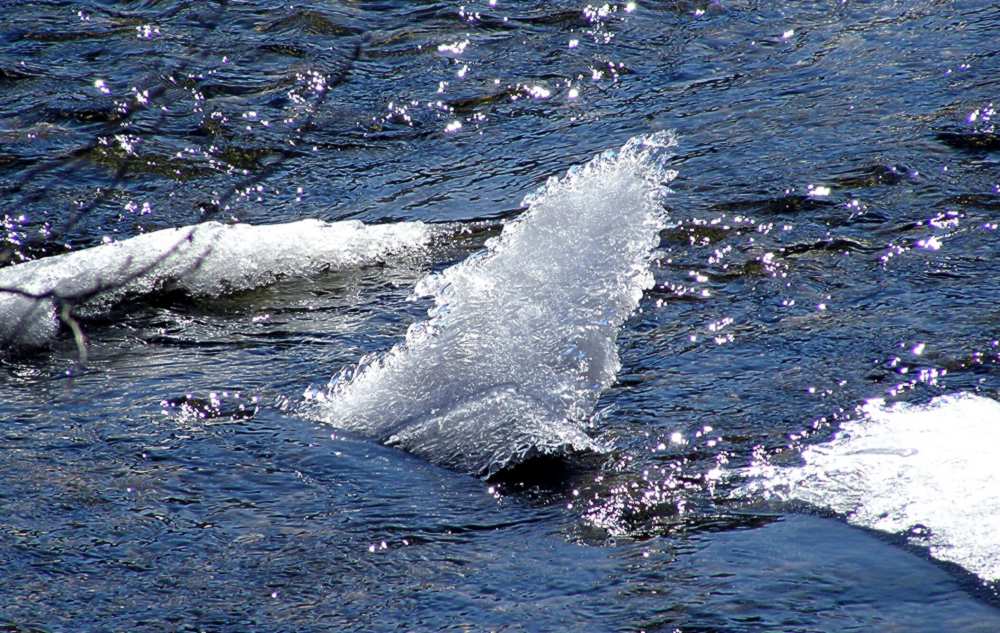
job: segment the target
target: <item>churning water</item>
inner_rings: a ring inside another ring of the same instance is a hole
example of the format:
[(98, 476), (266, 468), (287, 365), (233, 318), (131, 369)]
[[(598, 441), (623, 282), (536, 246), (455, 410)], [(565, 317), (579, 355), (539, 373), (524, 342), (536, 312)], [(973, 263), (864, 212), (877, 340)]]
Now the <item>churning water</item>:
[(768, 3), (751, 0), (652, 2), (180, 2), (6, 3), (0, 11), (0, 342), (0, 629), (14, 631), (726, 631), (1000, 631), (999, 311), (1000, 135), (997, 129), (1000, 9), (986, 1)]

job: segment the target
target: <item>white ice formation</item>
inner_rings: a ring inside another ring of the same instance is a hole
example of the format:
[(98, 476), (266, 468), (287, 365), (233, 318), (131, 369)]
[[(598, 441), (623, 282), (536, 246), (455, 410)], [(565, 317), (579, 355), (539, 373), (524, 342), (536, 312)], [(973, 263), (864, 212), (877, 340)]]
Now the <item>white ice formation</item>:
[(667, 131), (631, 139), (622, 149), (604, 153), (560, 178), (555, 177), (525, 200), (528, 211), (505, 226), (501, 235), (487, 243), (484, 251), (418, 283), (416, 294), (434, 298), (428, 319), (411, 326), (403, 341), (385, 353), (371, 357), (334, 377), (327, 389), (307, 392), (309, 414), (320, 420), (395, 445), (440, 464), (485, 476), (535, 456), (601, 449), (585, 432), (598, 397), (614, 380), (620, 366), (616, 338), (653, 280), (649, 262), (665, 220), (661, 197), (674, 173), (663, 165), (676, 139)]
[(1000, 581), (1000, 402), (970, 393), (939, 397), (926, 406), (896, 405), (889, 408), (880, 401), (870, 401), (860, 419), (846, 423), (831, 441), (807, 448), (802, 455), (805, 465), (788, 468), (757, 466), (744, 493), (800, 501), (841, 514), (854, 525), (906, 536), (910, 542), (928, 548), (932, 557), (954, 563), (988, 581)]
[(327, 222), (312, 219), (273, 225), (223, 224), (215, 221), (179, 228), (162, 230), (111, 243), (0, 269), (0, 347), (29, 348), (44, 345), (60, 331), (59, 306), (72, 306), (74, 315), (96, 315), (126, 297), (179, 289), (196, 296), (211, 296), (263, 286), (283, 278), (305, 276), (325, 271), (375, 264), (396, 253), (426, 247), (435, 229), (418, 221), (369, 226), (357, 221)]

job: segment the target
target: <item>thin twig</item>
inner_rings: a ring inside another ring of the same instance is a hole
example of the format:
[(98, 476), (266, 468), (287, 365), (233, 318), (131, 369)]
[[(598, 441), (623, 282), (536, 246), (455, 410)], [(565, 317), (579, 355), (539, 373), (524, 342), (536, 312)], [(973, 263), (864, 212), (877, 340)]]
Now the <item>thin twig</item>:
[[(148, 264), (128, 273), (124, 278), (118, 279), (112, 284), (98, 283), (92, 287), (69, 294), (61, 294), (54, 287), (42, 292), (34, 293), (20, 288), (0, 287), (0, 293), (13, 294), (39, 302), (50, 301), (59, 307), (58, 317), (71, 331), (77, 346), (80, 365), (85, 364), (87, 356), (85, 338), (79, 323), (73, 314), (73, 307), (86, 303), (111, 290), (124, 287), (149, 274), (179, 250), (183, 244), (192, 240), (197, 227), (193, 226), (189, 232)], [(300, 143), (327, 99), (332, 89), (345, 83), (360, 57), (367, 38), (363, 38), (355, 46), (342, 71), (332, 81), (328, 80), (306, 118), (292, 131), (291, 138)], [(225, 195), (219, 199), (207, 216), (211, 217), (225, 207), (225, 203), (234, 197), (239, 190), (267, 179), (294, 154), (284, 152), (278, 159), (261, 170), (229, 188)], [(110, 186), (102, 189), (98, 196), (86, 206), (76, 212), (67, 227), (72, 228), (79, 218), (92, 210), (125, 178), (127, 169), (124, 163), (116, 172)], [(59, 165), (51, 162), (30, 170), (12, 189), (17, 192), (30, 179)], [(127, 112), (114, 122), (120, 130), (138, 110), (134, 109)], [(160, 97), (168, 88), (161, 85), (151, 90), (150, 101)], [(197, 258), (188, 272), (197, 269), (204, 260), (207, 253)], [(33, 311), (26, 311), (22, 318), (27, 319), (33, 315)], [(132, 260), (127, 260), (121, 269), (126, 271)], [(183, 72), (184, 64), (171, 72)], [(165, 114), (161, 113), (159, 123), (163, 122)], [(92, 145), (96, 147), (97, 140)]]

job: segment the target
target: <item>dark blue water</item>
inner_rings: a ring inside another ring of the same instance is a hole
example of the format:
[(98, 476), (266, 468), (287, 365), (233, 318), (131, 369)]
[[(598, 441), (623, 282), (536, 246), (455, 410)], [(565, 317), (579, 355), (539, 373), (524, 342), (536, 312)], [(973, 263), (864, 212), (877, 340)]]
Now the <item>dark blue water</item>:
[[(215, 298), (156, 293), (79, 322), (86, 337), (86, 364), (69, 330), (44, 349), (4, 354), (0, 381), (0, 629), (12, 631), (871, 631), (1000, 631), (996, 586), (909, 543), (904, 536), (854, 528), (841, 515), (744, 498), (717, 469), (735, 472), (760, 457), (795, 464), (800, 448), (822, 442), (869, 397), (919, 404), (953, 391), (998, 398), (1000, 143), (995, 107), (1000, 101), (1000, 10), (991, 2), (641, 2), (598, 6), (571, 2), (151, 2), (0, 2), (0, 263), (10, 265), (163, 228), (211, 220), (268, 223), (300, 219), (459, 222), (467, 229), (413, 256)], [(552, 462), (489, 483), (301, 416), (302, 392), (369, 354), (389, 349), (429, 305), (407, 299), (419, 278), (475, 254), (544, 180), (636, 136), (674, 128), (680, 139), (652, 288), (617, 339), (623, 367), (600, 401), (591, 434), (614, 448), (606, 457)]]

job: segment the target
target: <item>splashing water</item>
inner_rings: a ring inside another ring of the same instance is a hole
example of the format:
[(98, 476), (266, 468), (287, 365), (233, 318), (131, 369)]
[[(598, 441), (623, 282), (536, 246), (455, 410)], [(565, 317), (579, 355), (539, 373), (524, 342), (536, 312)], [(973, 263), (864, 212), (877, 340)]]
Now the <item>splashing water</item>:
[(0, 270), (0, 345), (27, 349), (43, 345), (59, 333), (58, 305), (69, 305), (78, 316), (96, 316), (125, 297), (179, 289), (195, 296), (210, 296), (264, 286), (285, 277), (305, 276), (324, 271), (374, 264), (395, 253), (426, 247), (436, 231), (420, 221), (368, 226), (358, 221), (326, 222), (312, 219), (273, 225), (222, 224), (214, 221), (176, 229), (167, 229), (63, 255), (44, 258)]
[(662, 166), (668, 149), (677, 143), (672, 133), (661, 132), (632, 139), (618, 151), (607, 152), (549, 182), (524, 200), (529, 210), (510, 224), (482, 252), (418, 283), (415, 293), (435, 299), (428, 320), (412, 325), (403, 341), (382, 356), (370, 358), (334, 377), (326, 391), (307, 391), (307, 413), (319, 420), (398, 446), (440, 464), (486, 476), (538, 455), (603, 449), (583, 431), (600, 394), (613, 382), (620, 365), (616, 343), (618, 332), (654, 280), (648, 263), (664, 221), (660, 196), (675, 173)]
[(927, 407), (900, 405), (888, 408), (880, 401), (869, 402), (861, 420), (846, 423), (831, 442), (807, 448), (802, 455), (805, 466), (784, 469), (761, 464), (750, 471), (755, 479), (740, 494), (801, 501), (845, 515), (850, 523), (890, 533), (905, 534), (911, 543), (926, 547), (934, 558), (958, 564), (987, 581), (1000, 581), (1000, 473), (996, 466), (997, 447), (1000, 442), (1000, 402), (967, 393), (937, 398)]

